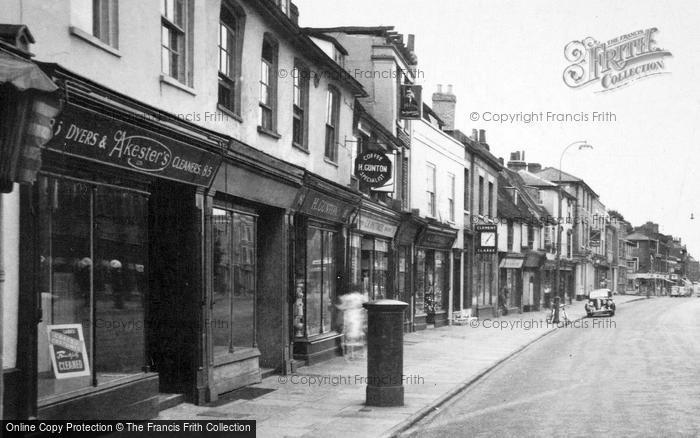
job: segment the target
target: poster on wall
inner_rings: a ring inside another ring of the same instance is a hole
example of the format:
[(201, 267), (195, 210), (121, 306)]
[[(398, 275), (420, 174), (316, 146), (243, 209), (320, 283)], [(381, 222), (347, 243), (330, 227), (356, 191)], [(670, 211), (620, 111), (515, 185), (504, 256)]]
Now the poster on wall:
[(422, 116), (422, 86), (418, 85), (402, 84), (400, 90), (400, 111), (399, 118), (404, 119), (420, 119)]
[(62, 324), (58, 325), (48, 325), (47, 328), (50, 355), (54, 372), (56, 379), (63, 379), (90, 375), (87, 352), (81, 324)]

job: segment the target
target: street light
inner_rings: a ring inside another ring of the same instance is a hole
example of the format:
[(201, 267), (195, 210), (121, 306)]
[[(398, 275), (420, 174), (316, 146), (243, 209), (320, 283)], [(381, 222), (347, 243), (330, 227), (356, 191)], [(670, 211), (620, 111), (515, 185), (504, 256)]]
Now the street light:
[(565, 147), (560, 156), (559, 168), (558, 191), (558, 207), (557, 234), (556, 268), (555, 277), (555, 309), (553, 323), (559, 323), (559, 304), (561, 299), (560, 276), (561, 261), (562, 231), (563, 227), (560, 220), (563, 218), (562, 209), (562, 163), (564, 155), (572, 146), (577, 145), (579, 150), (588, 149), (593, 149), (592, 145), (588, 144), (586, 140), (572, 142), (572, 143)]

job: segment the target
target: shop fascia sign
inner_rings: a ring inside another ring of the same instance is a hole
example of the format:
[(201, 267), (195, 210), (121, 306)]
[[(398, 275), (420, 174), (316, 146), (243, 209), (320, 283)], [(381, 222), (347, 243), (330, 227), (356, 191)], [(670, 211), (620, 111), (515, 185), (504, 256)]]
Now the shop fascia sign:
[(57, 152), (86, 159), (108, 165), (194, 185), (206, 187), (210, 186), (222, 160), (220, 155), (207, 151), (133, 124), (70, 103), (55, 121), (53, 138), (46, 147)]
[(369, 151), (358, 154), (355, 160), (354, 173), (360, 182), (360, 186), (376, 189), (391, 185), (392, 187), (390, 191), (393, 191), (393, 160), (385, 153), (377, 151)]

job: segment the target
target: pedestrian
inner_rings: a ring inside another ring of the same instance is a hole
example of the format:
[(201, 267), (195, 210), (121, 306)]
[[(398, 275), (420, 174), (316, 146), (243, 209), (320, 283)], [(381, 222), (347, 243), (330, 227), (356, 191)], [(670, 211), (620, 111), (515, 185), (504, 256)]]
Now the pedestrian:
[(362, 351), (365, 345), (366, 320), (365, 315), (365, 311), (362, 304), (367, 301), (363, 295), (358, 292), (353, 292), (339, 297), (340, 303), (336, 307), (343, 312), (343, 329), (342, 344), (344, 356), (350, 360), (355, 359), (357, 350)]

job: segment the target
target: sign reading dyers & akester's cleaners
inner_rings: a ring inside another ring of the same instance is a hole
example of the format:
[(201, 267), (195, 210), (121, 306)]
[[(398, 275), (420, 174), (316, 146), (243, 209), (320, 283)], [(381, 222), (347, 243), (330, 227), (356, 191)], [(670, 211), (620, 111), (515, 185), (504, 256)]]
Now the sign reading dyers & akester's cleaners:
[(386, 184), (392, 178), (392, 163), (388, 156), (380, 152), (365, 152), (358, 155), (355, 161), (355, 175), (359, 180), (362, 185), (369, 187), (380, 187)]
[(56, 121), (54, 125), (54, 136), (45, 148), (62, 153), (148, 174), (199, 186), (209, 187), (221, 163), (221, 155), (215, 154), (129, 123), (103, 115), (88, 109), (69, 104)]

